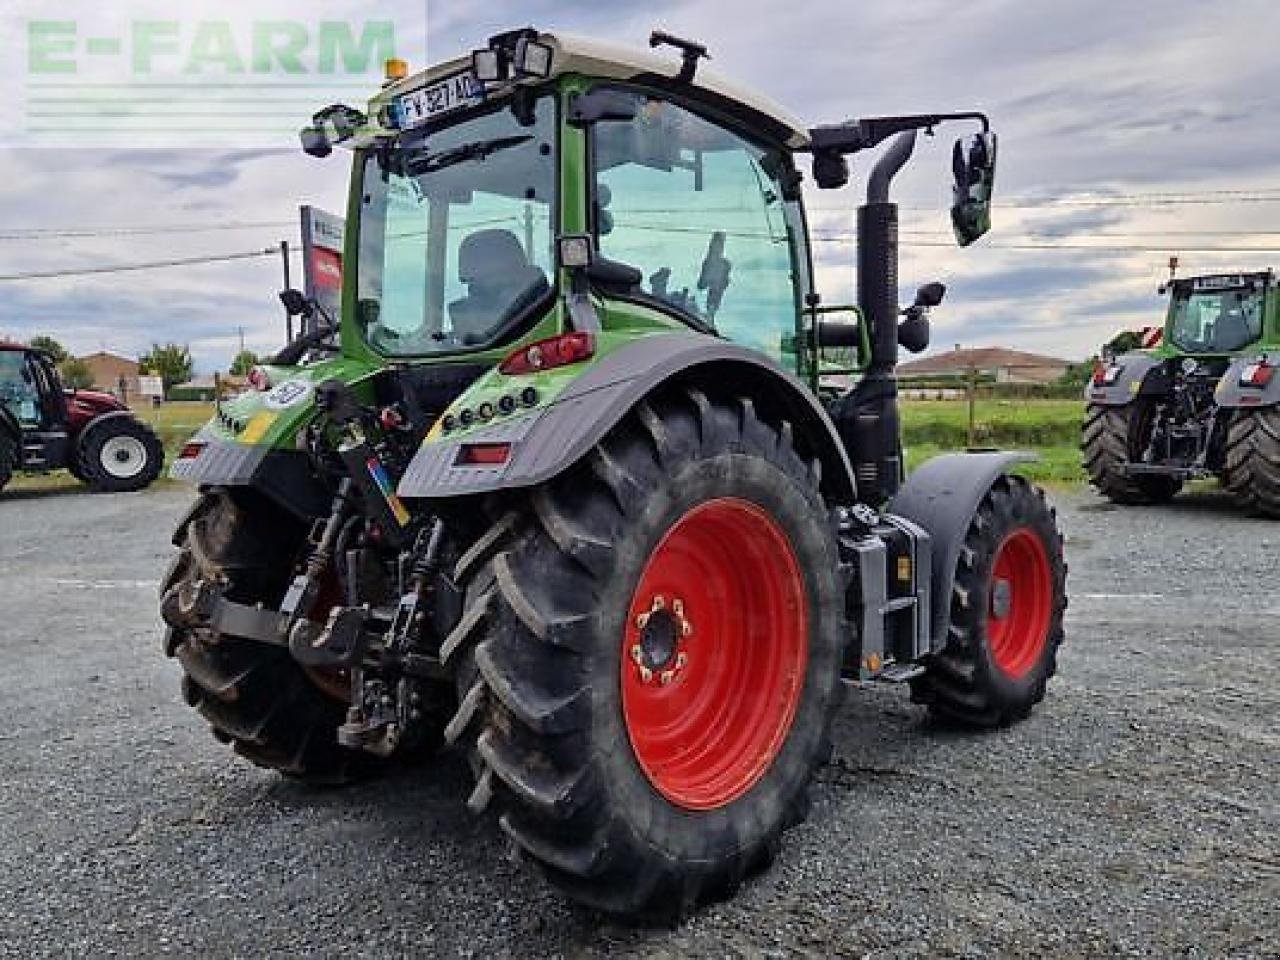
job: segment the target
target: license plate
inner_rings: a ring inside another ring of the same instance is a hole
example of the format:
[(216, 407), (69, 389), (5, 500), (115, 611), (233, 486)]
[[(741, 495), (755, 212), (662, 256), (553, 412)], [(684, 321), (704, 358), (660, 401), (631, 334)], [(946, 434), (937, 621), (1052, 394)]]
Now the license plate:
[(442, 115), (482, 102), (484, 98), (482, 89), (473, 72), (467, 71), (441, 80), (422, 89), (408, 93), (398, 98), (399, 110), (404, 128), (416, 127)]

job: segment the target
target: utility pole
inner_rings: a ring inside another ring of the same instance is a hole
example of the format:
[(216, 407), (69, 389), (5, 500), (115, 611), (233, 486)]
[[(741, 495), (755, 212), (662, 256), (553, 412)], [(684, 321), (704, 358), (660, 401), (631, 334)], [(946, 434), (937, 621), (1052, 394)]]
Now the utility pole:
[(1169, 282), (1171, 282), (1175, 279), (1176, 273), (1179, 263), (1179, 259), (1177, 255), (1169, 256), (1168, 264), (1169, 274)]
[[(281, 240), (279, 246), (282, 258), (284, 285), (283, 289), (287, 290), (291, 288), (290, 252), (288, 240)], [(286, 345), (294, 340), (293, 329), (293, 320), (286, 307)]]

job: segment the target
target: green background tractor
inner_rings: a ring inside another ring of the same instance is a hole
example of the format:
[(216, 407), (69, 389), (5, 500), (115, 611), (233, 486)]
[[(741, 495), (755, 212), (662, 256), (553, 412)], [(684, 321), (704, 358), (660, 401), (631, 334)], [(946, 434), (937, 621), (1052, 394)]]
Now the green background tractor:
[[(570, 897), (617, 914), (674, 915), (728, 892), (774, 857), (782, 831), (804, 817), (810, 778), (831, 753), (830, 730), (845, 678), (905, 683), (936, 716), (983, 727), (1025, 718), (1054, 674), (1066, 599), (1062, 539), (1043, 493), (1010, 471), (1018, 454), (982, 453), (937, 458), (904, 480), (894, 372), (900, 344), (921, 350), (943, 286), (930, 283), (900, 312), (897, 285), (897, 213), (889, 188), (922, 131), (956, 119), (981, 128), (954, 148), (956, 236), (965, 245), (987, 230), (997, 142), (981, 113), (887, 117), (809, 129), (774, 106), (700, 70), (701, 45), (655, 33), (678, 59), (525, 30), (499, 35), (473, 54), (391, 82), (361, 111), (339, 105), (320, 112), (301, 137), (308, 154), (354, 149), (339, 353), (266, 368), (184, 448), (172, 471), (203, 491), (174, 537), (180, 550), (163, 584), (166, 651), (182, 662), (184, 696), (243, 757), (295, 777), (335, 782), (444, 743), (464, 750), (476, 779), (467, 806), (495, 810), (515, 845)], [(858, 306), (824, 306), (815, 290), (798, 164), (807, 154), (818, 186), (834, 190), (849, 181), (848, 156), (884, 144), (859, 211)], [(833, 378), (853, 374), (857, 387), (841, 391)]]
[(1156, 503), (1170, 500), (1188, 480), (1218, 477), (1245, 509), (1280, 519), (1280, 342), (1280, 301), (1273, 273), (1267, 272), (1201, 276), (1172, 280), (1160, 289), (1169, 294), (1169, 307), (1161, 342), (1153, 348), (1128, 352), (1099, 365), (1085, 391), (1087, 405), (1082, 447), (1090, 482), (1115, 503)]

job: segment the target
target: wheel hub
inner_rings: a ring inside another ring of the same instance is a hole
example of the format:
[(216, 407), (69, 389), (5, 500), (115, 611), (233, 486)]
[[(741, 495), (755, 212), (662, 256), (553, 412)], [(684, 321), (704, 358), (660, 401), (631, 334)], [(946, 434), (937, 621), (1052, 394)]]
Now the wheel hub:
[(642, 683), (658, 682), (663, 685), (671, 683), (689, 663), (689, 656), (683, 645), (694, 634), (692, 625), (685, 615), (685, 606), (682, 599), (674, 597), (668, 609), (666, 598), (656, 594), (650, 602), (649, 609), (636, 617), (635, 626), (639, 633), (638, 642), (631, 647), (631, 655)]
[(1010, 581), (1004, 578), (998, 578), (993, 583), (991, 593), (990, 613), (993, 619), (1004, 620), (1008, 617), (1012, 602), (1012, 587)]

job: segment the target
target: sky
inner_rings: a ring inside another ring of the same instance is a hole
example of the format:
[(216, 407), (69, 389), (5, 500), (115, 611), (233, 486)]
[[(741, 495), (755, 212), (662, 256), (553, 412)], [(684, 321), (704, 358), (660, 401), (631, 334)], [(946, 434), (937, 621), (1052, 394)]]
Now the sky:
[[(1155, 291), (1175, 253), (1183, 273), (1280, 266), (1280, 126), (1269, 114), (1280, 79), (1275, 47), (1280, 10), (1272, 0), (1150, 0), (1141, 4), (1098, 0), (812, 0), (801, 5), (761, 0), (674, 0), (429, 2), (424, 8), (414, 0), (269, 0), (231, 5), (193, 0), (183, 5), (184, 29), (214, 10), (341, 18), (376, 7), (407, 25), (399, 40), (416, 67), (472, 49), (498, 30), (531, 24), (643, 47), (654, 26), (701, 40), (711, 49), (711, 68), (770, 97), (814, 125), (870, 115), (983, 109), (1001, 137), (994, 229), (965, 251), (950, 244), (947, 211), (952, 128), (923, 143), (895, 189), (902, 208), (904, 300), (916, 284), (937, 279), (949, 284), (948, 299), (934, 314), (934, 350), (997, 344), (1072, 359), (1086, 357), (1117, 330), (1161, 322), (1162, 304)], [(13, 274), (264, 250), (286, 238), (296, 243), (299, 203), (342, 212), (349, 171), (342, 153), (320, 162), (300, 153), (294, 136), (268, 132), (235, 144), (195, 131), (134, 150), (87, 132), (51, 148), (22, 134), (22, 117), (10, 118), (0, 157), (0, 336), (53, 335), (79, 354), (104, 349), (135, 357), (155, 341), (189, 343), (201, 372), (225, 367), (242, 342), (261, 353), (279, 347), (284, 328), (279, 257), (98, 276), (8, 280)], [(851, 185), (840, 191), (806, 190), (812, 226), (823, 234), (849, 232), (871, 162), (859, 156)], [(848, 301), (853, 285), (853, 248), (847, 241), (816, 244), (819, 286), (827, 302)], [(0, 13), (0, 39), (9, 64), (25, 62), (28, 23)], [(297, 111), (297, 127), (319, 106), (301, 89), (277, 108)], [(157, 16), (152, 0), (112, 3), (112, 13)], [(93, 231), (93, 236), (38, 236), (34, 231)], [(1222, 253), (1211, 247), (1274, 248)], [(189, 232), (148, 232), (188, 224)]]

